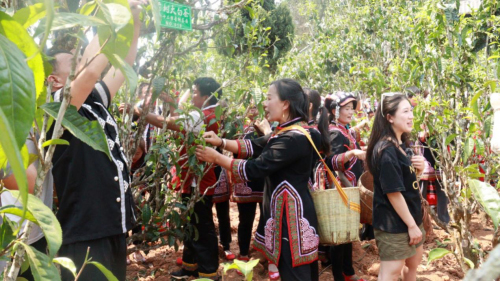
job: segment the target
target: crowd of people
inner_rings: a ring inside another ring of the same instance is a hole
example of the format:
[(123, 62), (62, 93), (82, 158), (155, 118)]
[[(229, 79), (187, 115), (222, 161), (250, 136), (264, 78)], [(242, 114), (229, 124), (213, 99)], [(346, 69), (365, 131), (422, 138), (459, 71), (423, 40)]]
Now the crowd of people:
[[(443, 221), (450, 220), (446, 210), (446, 198), (430, 177), (421, 184), (417, 177), (424, 173), (435, 175), (433, 157), (424, 152), (429, 134), (425, 130), (414, 143), (410, 137), (413, 127), (414, 88), (408, 93), (385, 93), (374, 105), (351, 92), (336, 92), (323, 96), (317, 90), (305, 88), (292, 79), (279, 79), (270, 84), (264, 104), (265, 116), (260, 120), (255, 106), (247, 111), (247, 122), (240, 138), (230, 139), (220, 135), (221, 121), (216, 118), (216, 108), (223, 105), (221, 84), (212, 78), (202, 76), (193, 82), (191, 94), (180, 97), (181, 103), (168, 95), (161, 96), (170, 106), (168, 117), (157, 110), (143, 113), (145, 101), (134, 106), (120, 105), (120, 112), (131, 110), (135, 116), (144, 115), (149, 126), (130, 164), (127, 160), (119, 135), (119, 128), (109, 109), (117, 92), (126, 79), (119, 70), (112, 68), (102, 77), (109, 62), (103, 54), (96, 55), (100, 47), (97, 35), (82, 55), (79, 75), (70, 83), (71, 104), (77, 108), (80, 115), (102, 126), (109, 146), (111, 161), (105, 153), (95, 150), (66, 130), (61, 138), (70, 144), (57, 146), (53, 159), (53, 167), (44, 184), (43, 202), (52, 207), (52, 187), (57, 195), (57, 217), (63, 230), (63, 243), (58, 255), (71, 258), (80, 270), (87, 255), (105, 266), (120, 280), (125, 280), (127, 261), (126, 237), (131, 232), (137, 232), (135, 203), (132, 196), (131, 177), (143, 164), (155, 126), (175, 132), (204, 132), (203, 137), (208, 146), (197, 146), (195, 154), (199, 161), (215, 164), (205, 170), (202, 178), (198, 180), (182, 159), (175, 186), (187, 201), (196, 187), (204, 197), (193, 206), (197, 219), (187, 222), (199, 230), (197, 240), (194, 235), (184, 238), (180, 268), (170, 273), (173, 278), (181, 279), (193, 276), (217, 280), (219, 276), (219, 240), (223, 247), (225, 259), (248, 261), (257, 206), (260, 216), (252, 247), (265, 256), (270, 280), (319, 280), (319, 262), (324, 266), (331, 264), (334, 280), (361, 281), (353, 267), (352, 243), (330, 246), (320, 245), (317, 214), (311, 193), (318, 189), (334, 188), (323, 170), (331, 169), (343, 187), (357, 186), (362, 174), (369, 171), (374, 177), (373, 223), (362, 225), (361, 239), (375, 239), (381, 262), (379, 280), (416, 280), (416, 270), (421, 261), (425, 234), (422, 224), (421, 189), (426, 193), (430, 185), (437, 198), (438, 214)], [(47, 79), (52, 86), (54, 101), (61, 101), (71, 68), (73, 53), (53, 49), (49, 54), (54, 71)], [(239, 252), (236, 256), (229, 248), (231, 242), (229, 200), (237, 203), (239, 222), (237, 234)], [(130, 1), (135, 25), (135, 34), (126, 60), (130, 65), (135, 61), (140, 24), (136, 7), (139, 2)], [(105, 276), (95, 267), (85, 267), (78, 280), (106, 280)], [(35, 230), (27, 241), (40, 251), (45, 252), (47, 244), (40, 231)], [(10, 189), (18, 189), (9, 167), (0, 172), (1, 184)], [(180, 116), (176, 107), (189, 100), (197, 109)], [(38, 162), (26, 170), (32, 193)], [(72, 273), (62, 267), (62, 280), (74, 280)], [(215, 203), (220, 239), (218, 239), (212, 211)], [(370, 130), (369, 140), (361, 140), (362, 130)], [(16, 200), (2, 194), (2, 204)], [(180, 154), (186, 154), (188, 147), (184, 146)], [(368, 119), (373, 119), (372, 129), (368, 125)], [(144, 260), (138, 251), (136, 260)], [(30, 281), (34, 277), (21, 275)], [(47, 135), (52, 136), (53, 127)]]

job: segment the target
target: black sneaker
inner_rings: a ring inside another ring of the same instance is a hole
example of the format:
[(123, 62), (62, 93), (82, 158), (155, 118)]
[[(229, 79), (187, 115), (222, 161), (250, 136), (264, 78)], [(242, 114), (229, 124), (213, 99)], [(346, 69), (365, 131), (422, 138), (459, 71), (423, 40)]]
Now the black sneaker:
[(173, 279), (180, 280), (187, 279), (192, 276), (194, 277), (198, 277), (199, 276), (197, 271), (191, 271), (183, 269), (181, 269), (179, 270), (171, 273), (172, 280)]

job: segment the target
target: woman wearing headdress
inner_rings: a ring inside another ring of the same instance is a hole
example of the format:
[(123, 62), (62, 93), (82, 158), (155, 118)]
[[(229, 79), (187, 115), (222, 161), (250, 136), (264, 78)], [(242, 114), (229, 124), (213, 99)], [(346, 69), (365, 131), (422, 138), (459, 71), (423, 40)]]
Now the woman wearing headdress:
[[(331, 150), (331, 155), (327, 157), (325, 161), (330, 169), (335, 170), (343, 187), (357, 186), (357, 181), (364, 171), (363, 164), (366, 153), (361, 150), (357, 140), (356, 131), (350, 128), (357, 104), (357, 100), (352, 93), (344, 92), (336, 92), (327, 96), (325, 100), (325, 106), (329, 114), (330, 126), (329, 126)], [(343, 280), (348, 281), (363, 280), (356, 275), (352, 262), (352, 243), (347, 243), (330, 247), (330, 255), (334, 280), (338, 281)]]
[(308, 188), (308, 184), (314, 163), (314, 146), (323, 151), (329, 151), (329, 140), (315, 129), (304, 129), (308, 121), (309, 101), (301, 86), (291, 79), (281, 79), (271, 84), (264, 104), (268, 120), (272, 122), (277, 120), (280, 124), (273, 133), (254, 140), (229, 140), (221, 139), (211, 132), (205, 135), (207, 143), (223, 147), (227, 150), (238, 154), (239, 158), (253, 158), (246, 160), (229, 158), (208, 147), (197, 147), (196, 154), (199, 160), (217, 164), (230, 171), (235, 182), (252, 181), (265, 178), (266, 182), (261, 219), (265, 221), (264, 233), (257, 234), (254, 243), (255, 248), (266, 255), (267, 259), (277, 264), (282, 280), (318, 280), (318, 270), (317, 265), (319, 238), (317, 231), (318, 222), (312, 198)]

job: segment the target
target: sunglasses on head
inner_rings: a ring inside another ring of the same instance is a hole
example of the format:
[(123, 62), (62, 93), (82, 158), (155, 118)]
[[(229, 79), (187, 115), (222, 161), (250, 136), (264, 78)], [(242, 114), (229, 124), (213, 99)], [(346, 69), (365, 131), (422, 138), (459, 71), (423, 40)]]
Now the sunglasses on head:
[[(390, 92), (388, 93), (383, 93), (381, 97), (381, 108), (380, 112), (381, 110), (381, 114), (384, 118), (385, 117), (383, 113), (383, 102), (385, 97), (391, 97), (395, 95), (404, 95), (403, 93), (397, 92)], [(407, 94), (406, 97), (408, 97)]]

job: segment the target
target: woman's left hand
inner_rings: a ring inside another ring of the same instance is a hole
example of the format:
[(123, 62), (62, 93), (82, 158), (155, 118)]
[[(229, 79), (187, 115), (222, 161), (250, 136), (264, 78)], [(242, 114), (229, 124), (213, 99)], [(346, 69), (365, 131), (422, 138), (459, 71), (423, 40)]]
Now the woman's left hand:
[(216, 160), (219, 155), (220, 155), (215, 149), (207, 147), (204, 147), (200, 145), (198, 145), (195, 151), (195, 154), (198, 159), (199, 160), (205, 162), (211, 163), (215, 163)]
[(411, 159), (412, 164), (417, 171), (418, 174), (420, 174), (424, 171), (425, 167), (425, 159), (423, 156), (419, 155), (413, 155)]

